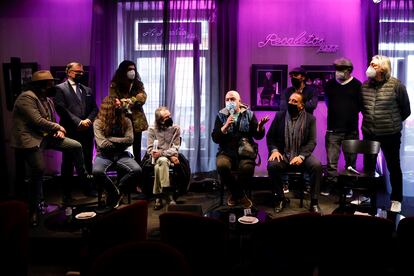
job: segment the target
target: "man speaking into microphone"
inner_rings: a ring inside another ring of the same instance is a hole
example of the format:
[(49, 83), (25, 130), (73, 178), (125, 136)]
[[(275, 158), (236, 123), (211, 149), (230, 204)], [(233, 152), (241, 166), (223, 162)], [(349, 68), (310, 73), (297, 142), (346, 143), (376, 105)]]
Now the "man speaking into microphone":
[[(211, 135), (213, 141), (219, 145), (216, 161), (217, 170), (221, 180), (222, 185), (227, 185), (229, 192), (227, 202), (227, 206), (232, 207), (238, 205), (248, 208), (252, 207), (253, 203), (246, 195), (245, 190), (254, 173), (256, 155), (258, 150), (257, 145), (253, 139), (259, 140), (263, 138), (265, 134), (264, 124), (270, 120), (267, 116), (258, 121), (253, 112), (245, 105), (241, 103), (240, 94), (236, 91), (228, 91), (225, 97), (226, 107), (220, 110), (216, 116), (214, 129)], [(232, 175), (232, 171), (237, 171), (237, 177)]]

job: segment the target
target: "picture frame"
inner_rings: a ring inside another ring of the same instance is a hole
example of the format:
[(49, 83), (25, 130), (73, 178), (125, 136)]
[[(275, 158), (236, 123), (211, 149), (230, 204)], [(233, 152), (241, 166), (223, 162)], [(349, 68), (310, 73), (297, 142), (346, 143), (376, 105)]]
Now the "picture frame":
[(6, 106), (9, 111), (13, 110), (13, 106), (16, 99), (20, 94), (24, 88), (31, 79), (34, 72), (38, 71), (38, 65), (36, 62), (20, 63), (15, 63), (17, 71), (12, 72), (12, 63), (2, 63), (3, 69), (3, 75), (5, 88), (6, 100)]
[[(51, 66), (50, 69), (50, 71), (55, 79), (56, 79), (55, 83), (56, 85), (61, 83), (65, 81), (67, 79), (66, 66)], [(89, 78), (89, 66), (83, 66), (84, 74), (81, 82), (83, 85), (88, 86)]]
[(317, 88), (318, 92), (318, 100), (323, 101), (325, 97), (324, 88), (326, 82), (333, 78), (335, 78), (335, 67), (332, 65), (303, 65), (301, 66), (307, 73), (307, 77), (306, 84), (310, 85), (311, 84), (315, 86)]
[(251, 110), (267, 110), (276, 111), (280, 109), (280, 96), (283, 91), (287, 88), (287, 75), (288, 65), (282, 64), (252, 64), (251, 91)]

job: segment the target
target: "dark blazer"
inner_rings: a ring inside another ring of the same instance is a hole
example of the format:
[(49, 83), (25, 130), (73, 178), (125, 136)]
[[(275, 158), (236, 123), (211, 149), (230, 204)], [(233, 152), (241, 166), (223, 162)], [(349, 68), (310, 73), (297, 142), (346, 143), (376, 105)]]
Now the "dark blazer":
[(30, 148), (39, 147), (43, 139), (47, 135), (52, 135), (60, 129), (60, 125), (55, 122), (54, 113), (54, 108), (52, 100), (48, 98), (46, 98), (47, 103), (52, 114), (48, 114), (47, 110), (45, 109), (37, 95), (32, 91), (25, 91), (19, 95), (14, 105), (13, 112), (13, 120), (11, 142), (12, 147), (17, 148)]
[[(269, 154), (276, 149), (282, 154), (286, 153), (285, 152), (285, 125), (286, 111), (279, 111), (276, 115), (270, 127), (266, 137)], [(316, 146), (316, 119), (311, 113), (307, 113), (305, 124), (304, 138), (299, 150), (299, 154), (306, 158), (311, 155)]]
[(60, 124), (66, 129), (68, 133), (76, 132), (81, 120), (88, 119), (93, 122), (98, 112), (98, 108), (96, 103), (95, 96), (89, 87), (80, 84), (80, 88), (82, 92), (82, 101), (80, 101), (72, 87), (69, 82), (70, 81), (66, 81), (56, 86), (56, 94), (54, 100), (56, 110), (60, 117)]

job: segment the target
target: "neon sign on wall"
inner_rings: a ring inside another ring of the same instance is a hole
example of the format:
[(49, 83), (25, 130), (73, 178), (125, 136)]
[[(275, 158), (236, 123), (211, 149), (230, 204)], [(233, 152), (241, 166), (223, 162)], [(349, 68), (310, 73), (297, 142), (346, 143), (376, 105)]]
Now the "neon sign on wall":
[(318, 47), (317, 53), (333, 53), (338, 51), (339, 46), (334, 44), (327, 44), (324, 38), (319, 37), (313, 34), (309, 34), (305, 31), (294, 37), (280, 36), (274, 33), (267, 35), (265, 40), (258, 43), (258, 47), (262, 48), (266, 46), (275, 47)]

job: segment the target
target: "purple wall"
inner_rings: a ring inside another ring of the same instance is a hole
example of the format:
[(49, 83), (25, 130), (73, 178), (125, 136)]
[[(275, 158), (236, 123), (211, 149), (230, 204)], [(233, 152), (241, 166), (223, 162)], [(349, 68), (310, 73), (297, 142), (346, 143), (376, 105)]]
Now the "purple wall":
[[(288, 64), (288, 70), (301, 65), (331, 65), (334, 59), (343, 56), (352, 60), (354, 65), (354, 76), (361, 80), (365, 80), (364, 73), (366, 69), (363, 37), (365, 32), (361, 28), (361, 15), (360, 0), (268, 0), (240, 0), (239, 10), (238, 51), (238, 79), (237, 88), (244, 102), (250, 103), (250, 96), (251, 64)], [(325, 43), (331, 45), (339, 45), (336, 53), (317, 53), (318, 47), (274, 47), (267, 45), (263, 48), (258, 47), (258, 43), (264, 41), (268, 34), (276, 34), (280, 37), (295, 37), (304, 32), (315, 35), (324, 39)], [(326, 159), (324, 145), (324, 139), (326, 128), (326, 107), (324, 102), (319, 102), (318, 107), (314, 114), (317, 118), (318, 144), (314, 153), (320, 159), (322, 163), (326, 165)], [(264, 139), (259, 142), (260, 151), (263, 161), (261, 167), (256, 169), (256, 174), (266, 173), (267, 146)], [(275, 111), (255, 111), (258, 118), (268, 115), (273, 119)], [(270, 127), (270, 122), (265, 126)]]
[[(88, 66), (90, 57), (90, 51), (92, 0), (18, 0), (14, 1), (0, 1), (0, 63), (10, 63), (10, 57), (20, 57), (22, 62), (37, 62), (41, 69), (48, 69), (52, 66), (64, 66), (71, 61), (76, 60)], [(4, 127), (6, 131), (6, 156), (10, 156), (8, 164), (9, 175), (13, 175), (13, 155), (9, 146), (8, 133), (11, 123), (11, 113), (5, 108), (5, 95), (3, 83), (3, 73), (1, 67), (0, 80), (0, 96), (2, 115)], [(60, 154), (50, 152), (46, 156), (47, 166), (50, 171), (47, 173), (55, 173), (60, 172)]]
[[(360, 0), (254, 0), (240, 0), (239, 10), (238, 89), (244, 102), (250, 103), (250, 72), (252, 64), (286, 64), (291, 68), (300, 65), (330, 65), (334, 59), (341, 56), (346, 56), (354, 62), (354, 74), (362, 80), (365, 69), (364, 44), (360, 21)], [(20, 57), (23, 62), (37, 62), (41, 69), (47, 69), (51, 66), (66, 65), (69, 61), (76, 60), (88, 66), (90, 55), (92, 0), (17, 0), (17, 1), (0, 1), (0, 59), (2, 63), (10, 61), (10, 57)], [(303, 31), (314, 34), (325, 39), (326, 43), (338, 45), (340, 49), (335, 53), (317, 53), (317, 47), (258, 47), (258, 42), (265, 40), (266, 36), (271, 33), (284, 37), (296, 36)], [(318, 145), (315, 153), (325, 164), (324, 135), (326, 127), (326, 107), (321, 101), (315, 113), (318, 119)], [(51, 152), (47, 157), (49, 173), (59, 173), (60, 156)], [(2, 104), (4, 129), (10, 129), (10, 114), (5, 107), (4, 88), (1, 84), (0, 99)], [(265, 172), (267, 149), (263, 139), (260, 143), (260, 151), (263, 158), (262, 166), (256, 172)], [(274, 112), (256, 112), (258, 118), (267, 115), (274, 116)], [(12, 156), (8, 140), (6, 140), (6, 156)], [(3, 83), (3, 75), (1, 71), (0, 83)]]

